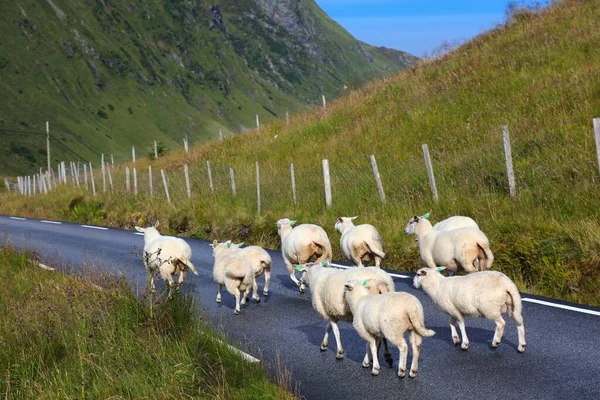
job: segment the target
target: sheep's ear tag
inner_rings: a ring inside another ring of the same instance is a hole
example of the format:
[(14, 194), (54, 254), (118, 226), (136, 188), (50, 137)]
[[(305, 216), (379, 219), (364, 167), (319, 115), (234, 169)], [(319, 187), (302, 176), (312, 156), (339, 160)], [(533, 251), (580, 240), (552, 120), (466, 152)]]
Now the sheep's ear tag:
[(324, 260), (320, 262), (320, 265), (325, 266), (327, 265), (327, 260)]
[(353, 216), (355, 217), (351, 217), (350, 220), (353, 221), (357, 219), (359, 217), (357, 216)]
[(242, 242), (237, 245), (240, 249), (244, 244), (244, 242)]
[(144, 231), (144, 229), (138, 226), (135, 226), (135, 229), (139, 232), (143, 233)]
[(295, 270), (300, 271), (302, 271), (302, 265), (296, 265), (295, 268)]
[(428, 211), (427, 213), (423, 215), (423, 218), (428, 220), (430, 215), (430, 214)]
[(297, 221), (290, 221), (289, 224), (292, 228), (296, 222)]
[(366, 286), (367, 284), (367, 280), (364, 280), (362, 283), (363, 286)]
[(442, 267), (438, 267), (437, 270), (439, 272), (441, 272), (446, 268)]
[(231, 243), (229, 240), (226, 244), (228, 249), (229, 247), (230, 249)]

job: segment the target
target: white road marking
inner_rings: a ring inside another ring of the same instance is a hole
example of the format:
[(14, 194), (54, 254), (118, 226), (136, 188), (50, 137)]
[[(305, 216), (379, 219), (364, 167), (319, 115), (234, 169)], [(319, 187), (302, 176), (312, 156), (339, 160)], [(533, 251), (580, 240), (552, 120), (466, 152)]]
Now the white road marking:
[[(399, 274), (389, 273), (390, 276), (399, 278), (404, 279), (411, 279), (411, 277), (409, 276)], [(331, 265), (336, 267), (346, 269), (353, 268), (355, 267), (351, 267), (332, 263)]]
[(62, 224), (62, 222), (55, 221), (41, 220), (40, 222), (44, 223), (55, 224)]
[(135, 232), (134, 233), (135, 235), (139, 235), (143, 236), (144, 234), (145, 233)]
[(18, 217), (9, 217), (10, 219), (17, 220), (26, 220), (26, 218)]
[(559, 308), (593, 315), (600, 316), (600, 311), (595, 311), (566, 305), (558, 304), (553, 303), (541, 300), (529, 298), (522, 298), (522, 301), (528, 302)]
[(108, 230), (108, 228), (104, 227), (95, 226), (85, 225), (81, 225), (81, 227), (93, 229), (104, 230)]
[(247, 361), (253, 363), (260, 362), (260, 360), (236, 348), (230, 345), (225, 343), (222, 340), (218, 339), (214, 339), (218, 342), (225, 345), (231, 350), (243, 358)]
[(46, 270), (51, 271), (55, 271), (55, 269), (44, 264), (40, 263), (38, 263), (39, 267)]

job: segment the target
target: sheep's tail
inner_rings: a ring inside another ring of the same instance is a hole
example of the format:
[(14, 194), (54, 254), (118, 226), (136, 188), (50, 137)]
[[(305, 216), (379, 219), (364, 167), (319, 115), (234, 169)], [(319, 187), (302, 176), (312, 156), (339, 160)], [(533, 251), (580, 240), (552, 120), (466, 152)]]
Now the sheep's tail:
[(431, 337), (435, 335), (435, 331), (426, 328), (424, 324), (424, 314), (422, 306), (421, 307), (419, 303), (418, 306), (412, 308), (408, 313), (408, 317), (413, 327), (414, 332), (418, 334), (423, 337)]
[[(311, 247), (314, 253), (317, 257), (315, 262), (319, 262), (327, 260), (331, 260), (332, 256), (332, 251), (330, 243), (326, 242), (323, 244), (314, 241), (311, 243)], [(328, 261), (329, 265), (330, 261)]]
[(494, 260), (494, 256), (492, 252), (487, 244), (483, 244), (478, 242), (477, 245), (479, 249), (478, 256), (475, 261), (476, 265), (475, 266), (476, 270), (481, 271), (491, 269)]
[(247, 288), (251, 287), (254, 281), (255, 277), (252, 268), (248, 268), (240, 284), (239, 289), (244, 292)]
[(176, 267), (175, 273), (184, 271), (188, 268), (196, 275), (198, 275), (198, 273), (195, 267), (191, 262), (190, 260), (187, 260), (183, 257), (178, 257), (171, 261), (172, 265)]
[(365, 243), (369, 249), (369, 251), (382, 259), (384, 259), (386, 254), (383, 251), (381, 243), (381, 238), (379, 237), (373, 237), (371, 242), (365, 242)]
[(506, 303), (509, 315), (513, 318), (515, 322), (518, 326), (523, 325), (522, 310), (522, 302), (520, 294), (515, 284), (507, 278), (506, 278), (509, 282), (507, 290), (508, 297)]
[(192, 260), (187, 260), (184, 264), (196, 275), (198, 276), (198, 273), (195, 267), (191, 261)]

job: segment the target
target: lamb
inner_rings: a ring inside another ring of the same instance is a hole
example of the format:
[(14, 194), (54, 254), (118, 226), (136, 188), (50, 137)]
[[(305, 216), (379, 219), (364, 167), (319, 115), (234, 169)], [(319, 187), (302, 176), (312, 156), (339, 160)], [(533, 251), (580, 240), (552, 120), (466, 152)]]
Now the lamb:
[[(478, 225), (472, 218), (463, 216), (453, 216), (446, 219), (435, 224), (433, 227), (434, 230), (443, 231), (447, 231), (460, 228), (467, 227), (473, 227), (479, 229)], [(405, 229), (405, 235), (411, 235), (415, 234), (414, 229), (415, 225), (410, 223), (410, 220)], [(426, 213), (424, 217), (429, 218), (431, 211)]]
[(416, 234), (422, 259), (428, 267), (433, 268), (440, 266), (444, 266), (454, 273), (461, 267), (468, 273), (491, 268), (494, 260), (494, 256), (489, 247), (489, 241), (485, 234), (477, 228), (471, 227), (466, 227), (445, 231), (434, 230), (428, 220), (429, 212), (423, 216), (415, 216), (409, 220), (406, 232), (412, 231)]
[[(301, 279), (311, 287), (311, 295), (313, 307), (324, 319), (328, 321), (320, 350), (327, 351), (329, 331), (333, 330), (337, 346), (337, 359), (343, 359), (344, 351), (341, 342), (339, 328), (337, 323), (342, 320), (352, 321), (352, 314), (344, 297), (344, 283), (354, 279), (358, 280), (373, 279), (370, 289), (373, 294), (391, 292), (395, 290), (393, 281), (389, 274), (377, 267), (355, 268), (341, 270), (326, 267), (326, 260), (319, 263), (310, 263), (296, 266), (296, 269), (303, 273)], [(391, 358), (387, 349), (387, 343), (386, 348), (386, 361), (390, 364)]]
[(232, 242), (230, 241), (219, 243), (215, 240), (213, 242), (213, 257), (215, 260), (213, 270), (213, 279), (218, 284), (218, 288), (216, 300), (217, 304), (221, 302), (221, 292), (222, 286), (226, 287), (227, 291), (235, 297), (236, 303), (234, 314), (238, 315), (240, 312), (240, 305), (246, 304), (246, 296), (241, 295), (251, 287), (254, 278), (254, 274), (250, 262), (238, 251), (231, 251)]
[(284, 262), (290, 274), (290, 278), (298, 285), (301, 293), (305, 293), (305, 284), (298, 280), (295, 275), (294, 265), (300, 265), (311, 262), (319, 262), (327, 260), (328, 266), (332, 257), (332, 250), (330, 242), (326, 232), (319, 226), (311, 224), (304, 224), (294, 227), (295, 222), (286, 218), (278, 220), (277, 225), (278, 233), (281, 239), (281, 249)]
[(135, 229), (144, 234), (144, 240), (143, 259), (147, 272), (149, 285), (153, 294), (155, 292), (154, 275), (158, 271), (162, 278), (169, 283), (169, 298), (171, 298), (175, 284), (173, 280), (173, 276), (179, 273), (178, 286), (182, 285), (188, 268), (196, 275), (199, 275), (191, 260), (192, 253), (190, 246), (182, 239), (170, 236), (163, 236), (158, 231), (159, 221), (156, 221), (152, 227), (143, 228), (136, 225)]
[[(269, 294), (269, 288), (272, 266), (272, 260), (268, 252), (259, 246), (249, 246), (242, 249), (243, 243), (232, 245), (230, 249), (237, 249), (250, 263), (254, 273), (254, 277), (252, 287), (253, 293), (252, 300), (260, 303), (260, 297), (258, 294), (258, 285), (256, 279), (264, 274), (265, 278), (265, 285), (263, 291), (263, 295), (268, 296)], [(249, 290), (248, 288), (245, 295), (248, 301)]]
[(435, 269), (425, 268), (419, 269), (414, 279), (413, 284), (415, 288), (422, 288), (442, 310), (450, 315), (450, 323), (452, 339), (455, 345), (460, 342), (455, 326), (457, 320), (462, 336), (461, 348), (467, 351), (469, 343), (464, 324), (464, 316), (484, 317), (497, 323), (492, 343), (493, 348), (498, 347), (504, 332), (505, 322), (501, 314), (507, 311), (517, 325), (518, 341), (518, 353), (524, 352), (526, 347), (524, 323), (522, 316), (522, 301), (516, 286), (506, 275), (497, 271), (485, 271), (473, 273), (465, 276), (444, 277), (441, 273), (445, 268), (441, 267)]
[(410, 331), (410, 339), (413, 355), (409, 376), (412, 378), (416, 377), (418, 369), (418, 362), (423, 336), (428, 337), (434, 336), (435, 332), (426, 328), (424, 322), (424, 314), (422, 305), (416, 297), (410, 294), (402, 292), (390, 292), (378, 295), (371, 295), (371, 278), (361, 282), (354, 280), (345, 283), (345, 299), (353, 315), (353, 326), (362, 338), (367, 341), (367, 349), (362, 365), (365, 369), (369, 367), (371, 357), (373, 361), (372, 375), (378, 375), (380, 367), (377, 352), (377, 341), (385, 338), (400, 349), (400, 358), (398, 372), (399, 378), (404, 378), (406, 374), (406, 368), (408, 348), (404, 335), (406, 331)]
[(340, 244), (340, 249), (345, 257), (359, 267), (363, 267), (362, 261), (375, 260), (375, 267), (380, 267), (381, 260), (385, 258), (385, 254), (382, 248), (382, 239), (375, 227), (368, 224), (363, 224), (355, 226), (353, 222), (358, 216), (353, 217), (339, 217), (335, 225), (335, 229), (341, 233)]

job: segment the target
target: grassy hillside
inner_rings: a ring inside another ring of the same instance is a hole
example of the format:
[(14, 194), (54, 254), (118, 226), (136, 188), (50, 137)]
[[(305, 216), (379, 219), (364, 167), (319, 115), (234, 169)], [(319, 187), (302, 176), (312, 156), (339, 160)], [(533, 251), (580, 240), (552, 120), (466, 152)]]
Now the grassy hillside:
[(151, 316), (147, 308), (132, 293), (124, 280), (90, 271), (85, 277), (67, 276), (39, 268), (29, 255), (16, 253), (12, 248), (0, 248), (0, 277), (8, 283), (0, 293), (0, 368), (3, 378), (0, 382), (0, 389), (5, 399), (42, 398), (48, 399), (69, 398), (112, 398), (267, 399), (293, 399), (292, 395), (269, 381), (260, 365), (246, 362), (216, 341), (217, 335), (195, 317), (195, 307), (191, 300), (176, 296), (172, 301), (162, 302)]
[[(10, 174), (23, 173), (46, 166), (45, 121), (50, 121), (53, 163), (67, 159), (98, 160), (101, 153), (114, 153), (119, 160), (127, 160), (133, 144), (145, 155), (154, 140), (161, 140), (169, 147), (181, 147), (183, 137), (188, 136), (192, 142), (218, 136), (220, 128), (226, 136), (255, 127), (255, 114), (264, 122), (320, 102), (322, 93), (332, 100), (344, 91), (343, 87), (361, 85), (369, 79), (402, 69), (416, 61), (406, 53), (373, 48), (357, 41), (325, 15), (312, 0), (291, 3), (271, 0), (249, 1), (170, 1), (166, 2), (89, 0), (85, 1), (49, 0), (43, 1), (1, 1), (0, 48), (0, 136), (6, 145), (0, 150), (0, 171)], [(265, 12), (268, 4), (277, 4), (296, 23), (291, 27), (284, 21), (275, 21)]]
[[(70, 219), (128, 227), (158, 218), (167, 222), (171, 232), (209, 238), (232, 239), (278, 247), (275, 223), (279, 218), (288, 217), (325, 226), (337, 250), (339, 234), (332, 229), (337, 216), (360, 215), (360, 221), (377, 226), (383, 235), (387, 269), (414, 270), (421, 265), (414, 239), (405, 237), (402, 230), (410, 217), (433, 209), (432, 218), (434, 222), (452, 215), (471, 215), (489, 237), (496, 259), (494, 268), (508, 273), (524, 291), (600, 306), (600, 227), (598, 205), (600, 183), (591, 118), (600, 116), (600, 54), (596, 45), (600, 39), (600, 1), (566, 1), (537, 12), (519, 11), (512, 15), (510, 22), (477, 38), (445, 56), (351, 93), (323, 110), (298, 114), (287, 127), (285, 122), (275, 122), (254, 133), (195, 148), (187, 157), (178, 153), (152, 163), (154, 171), (165, 167), (175, 205), (167, 207), (162, 193), (148, 200), (146, 172), (140, 175), (140, 187), (144, 194), (134, 198), (123, 193), (123, 165), (114, 172), (119, 194), (95, 200), (79, 190), (62, 188), (46, 198), (4, 197), (0, 207), (2, 212)], [(500, 128), (509, 125), (518, 194), (516, 199), (509, 198)], [(437, 203), (431, 198), (421, 145), (429, 144), (440, 197)], [(333, 184), (333, 205), (329, 210), (324, 205), (321, 159), (329, 159)], [(375, 153), (388, 200), (385, 206), (379, 201), (368, 158)], [(262, 214), (256, 216), (255, 160), (261, 163)], [(183, 163), (189, 163), (194, 193), (193, 201), (186, 201), (182, 172)], [(290, 183), (289, 163), (294, 163), (299, 201), (294, 207)], [(211, 160), (216, 194), (210, 194), (204, 161)], [(234, 167), (238, 195), (234, 199), (229, 188), (229, 166)], [(148, 164), (138, 163), (139, 171), (146, 171)]]

